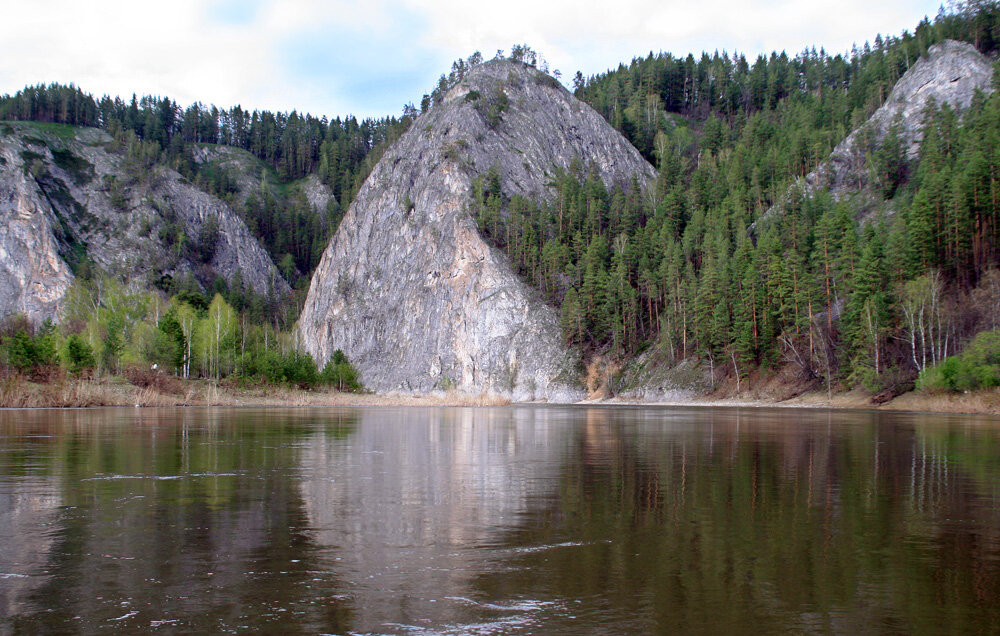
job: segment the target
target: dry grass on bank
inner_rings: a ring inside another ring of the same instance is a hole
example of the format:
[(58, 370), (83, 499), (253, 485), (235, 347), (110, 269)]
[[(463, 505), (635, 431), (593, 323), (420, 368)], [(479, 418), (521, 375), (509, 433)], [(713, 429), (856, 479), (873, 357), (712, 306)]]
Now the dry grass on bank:
[(87, 379), (61, 378), (45, 383), (34, 382), (22, 377), (14, 375), (0, 379), (0, 408), (54, 408), (120, 406), (173, 406), (182, 403), (177, 396), (165, 395), (153, 388), (137, 387), (119, 379), (108, 381), (95, 381)]
[[(495, 394), (466, 394), (454, 390), (426, 395), (398, 394), (355, 394), (326, 389), (310, 391), (278, 386), (219, 384), (204, 380), (183, 380), (169, 375), (130, 371), (124, 377), (108, 376), (99, 379), (77, 378), (57, 373), (39, 378), (28, 378), (17, 374), (0, 376), (0, 408), (60, 408), (117, 406), (166, 407), (178, 406), (325, 407), (407, 406), (437, 407), (450, 406), (484, 407), (510, 405), (510, 398)], [(745, 379), (741, 390), (737, 394), (735, 387), (719, 386), (713, 394), (688, 398), (680, 402), (665, 402), (620, 398), (589, 400), (589, 404), (684, 404), (706, 406), (777, 406), (782, 407), (863, 409), (1000, 415), (1000, 388), (961, 394), (909, 392), (878, 406), (872, 404), (870, 394), (861, 390), (834, 392), (831, 398), (825, 390), (807, 390), (788, 396), (789, 384), (765, 382), (748, 387)]]
[(220, 384), (204, 380), (184, 380), (164, 374), (130, 370), (122, 376), (106, 376), (97, 380), (57, 374), (42, 379), (30, 378), (15, 374), (0, 377), (0, 408), (62, 408), (116, 406), (162, 407), (179, 406), (440, 406), (503, 406), (511, 403), (508, 398), (492, 393), (470, 394), (453, 391), (425, 395), (391, 394), (384, 395), (343, 393), (332, 389), (304, 390), (281, 386)]
[(677, 404), (707, 406), (726, 406), (820, 408), (903, 411), (966, 414), (1000, 415), (1000, 389), (985, 389), (964, 393), (933, 393), (921, 391), (909, 391), (893, 397), (876, 397), (861, 388), (847, 389), (835, 383), (829, 394), (824, 383), (818, 379), (805, 380), (793, 365), (787, 364), (770, 371), (755, 370), (737, 384), (735, 376), (722, 366), (723, 372), (717, 373), (714, 391), (674, 399), (664, 395), (661, 400), (617, 397), (596, 402), (640, 404)]
[(983, 389), (967, 393), (935, 393), (913, 392), (900, 395), (881, 408), (891, 410), (901, 410), (946, 413), (960, 413), (994, 415), (1000, 414), (1000, 389)]
[(720, 399), (709, 397), (693, 400), (695, 404), (743, 405), (750, 406), (773, 406), (795, 408), (824, 408), (868, 410), (906, 411), (917, 412), (992, 415), (1000, 415), (1000, 389), (987, 389), (966, 393), (933, 393), (913, 391), (902, 394), (882, 404), (874, 404), (871, 394), (861, 389), (853, 389), (849, 391), (834, 392), (831, 397), (825, 390), (810, 390), (785, 399), (770, 399), (756, 395), (738, 395)]

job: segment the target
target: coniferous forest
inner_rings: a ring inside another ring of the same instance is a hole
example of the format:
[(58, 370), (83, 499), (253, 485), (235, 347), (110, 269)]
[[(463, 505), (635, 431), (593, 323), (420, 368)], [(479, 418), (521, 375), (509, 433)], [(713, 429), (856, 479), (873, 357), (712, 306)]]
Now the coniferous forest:
[(995, 329), (1000, 293), (998, 203), (1000, 188), (1000, 94), (980, 95), (962, 117), (946, 105), (923, 112), (925, 135), (917, 160), (910, 162), (892, 130), (883, 143), (864, 148), (864, 190), (874, 192), (877, 203), (862, 197), (834, 199), (828, 192), (807, 193), (795, 185), (883, 103), (895, 83), (930, 46), (946, 39), (966, 40), (994, 60), (1000, 43), (1000, 10), (995, 3), (967, 3), (894, 37), (879, 37), (846, 55), (810, 49), (792, 57), (780, 52), (752, 60), (719, 52), (683, 58), (653, 54), (598, 76), (574, 79), (576, 95), (596, 109), (659, 169), (656, 184), (644, 192), (637, 186), (610, 191), (581, 164), (554, 179), (556, 197), (547, 205), (524, 200), (501, 201), (495, 172), (476, 182), (474, 211), (482, 231), (511, 257), (520, 273), (560, 308), (565, 339), (591, 350), (627, 358), (649, 350), (667, 365), (695, 355), (732, 375), (790, 365), (806, 380), (844, 387), (862, 385), (872, 391), (905, 389), (918, 377), (925, 387), (956, 389), (1000, 385), (1000, 349), (954, 359), (980, 331)]
[[(551, 201), (505, 200), (496, 171), (476, 179), (471, 212), (488, 240), (506, 253), (519, 273), (560, 310), (564, 339), (586, 351), (626, 360), (649, 354), (660, 365), (698, 357), (719, 373), (741, 378), (758, 369), (792, 368), (804, 380), (830, 388), (862, 386), (871, 391), (902, 390), (912, 385), (955, 390), (1000, 384), (1000, 350), (993, 346), (1000, 299), (1000, 94), (978, 96), (966, 114), (935, 106), (923, 113), (925, 133), (918, 157), (911, 162), (893, 134), (864, 150), (864, 191), (875, 197), (839, 198), (795, 186), (883, 103), (896, 82), (930, 46), (948, 39), (967, 41), (993, 60), (1000, 49), (1000, 4), (970, 1), (952, 6), (897, 36), (879, 36), (847, 53), (811, 48), (793, 56), (781, 51), (751, 59), (736, 53), (650, 54), (597, 76), (573, 78), (574, 92), (624, 135), (659, 172), (653, 185), (607, 189), (582, 161), (554, 177)], [(336, 210), (313, 210), (293, 197), (281, 202), (261, 196), (231, 203), (276, 262), (292, 257), (286, 268), (307, 282), (336, 223), (382, 152), (482, 56), (457, 63), (417, 108), (406, 106), (400, 117), (362, 120), (196, 105), (183, 108), (167, 97), (96, 98), (73, 86), (39, 85), (0, 98), (0, 120), (27, 120), (104, 128), (114, 137), (144, 144), (152, 158), (223, 198), (231, 189), (232, 175), (200, 166), (191, 158), (198, 145), (217, 144), (244, 149), (262, 162), (279, 184), (315, 175), (336, 195)], [(180, 373), (190, 373), (190, 339), (180, 317), (194, 308), (199, 320), (232, 323), (229, 358), (205, 344), (198, 373), (216, 376), (240, 368), (257, 375), (245, 344), (237, 357), (241, 304), (225, 294), (215, 300), (188, 289), (157, 324), (160, 357)], [(517, 46), (511, 56), (533, 65), (537, 57), (528, 47)], [(222, 312), (235, 306), (238, 315), (223, 321)], [(59, 347), (70, 353), (69, 337)]]

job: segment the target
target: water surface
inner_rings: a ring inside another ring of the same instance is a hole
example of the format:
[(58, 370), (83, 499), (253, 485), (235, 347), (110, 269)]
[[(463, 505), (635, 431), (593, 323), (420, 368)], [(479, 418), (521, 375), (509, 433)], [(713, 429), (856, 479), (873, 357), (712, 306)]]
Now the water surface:
[(357, 634), (752, 633), (782, 631), (860, 633), (980, 633), (1000, 631), (1000, 427), (995, 419), (953, 416), (773, 409), (512, 407), (419, 409), (119, 409), (0, 412), (0, 633), (193, 633), (260, 632)]

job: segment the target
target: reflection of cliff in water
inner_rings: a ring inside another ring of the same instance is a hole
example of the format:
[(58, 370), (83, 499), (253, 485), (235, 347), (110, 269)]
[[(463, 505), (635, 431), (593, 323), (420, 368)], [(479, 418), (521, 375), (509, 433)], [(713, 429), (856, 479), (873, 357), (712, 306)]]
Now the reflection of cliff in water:
[(50, 526), (60, 504), (58, 488), (53, 479), (43, 476), (26, 475), (18, 480), (16, 491), (0, 485), (0, 539), (3, 543), (3, 548), (0, 552), (0, 617), (14, 615), (22, 610), (23, 600), (39, 583), (39, 579), (30, 575), (40, 569), (52, 544), (52, 538), (46, 534), (37, 532), (36, 528)]
[(819, 411), (712, 409), (588, 409), (572, 443), (572, 456), (563, 465), (559, 500), (539, 501), (504, 538), (510, 544), (555, 542), (562, 536), (590, 536), (592, 541), (573, 550), (524, 555), (517, 562), (521, 575), (484, 573), (474, 584), (479, 593), (501, 596), (543, 589), (558, 597), (598, 596), (609, 599), (608, 618), (623, 631), (660, 631), (666, 626), (682, 631), (802, 630), (854, 631), (873, 625), (909, 632), (954, 628), (980, 631), (1000, 627), (992, 606), (1000, 594), (1000, 470), (1000, 435), (992, 428), (953, 430), (969, 418)]
[[(315, 575), (317, 556), (294, 477), (306, 436), (339, 437), (350, 431), (352, 420), (336, 414), (322, 416), (306, 411), (194, 409), (47, 412), (36, 421), (0, 420), (7, 435), (46, 435), (44, 448), (37, 448), (30, 454), (34, 469), (49, 476), (46, 482), (59, 499), (44, 521), (20, 511), (21, 527), (14, 528), (26, 545), (37, 548), (24, 589), (9, 588), (16, 610), (7, 614), (15, 631), (135, 631), (159, 625), (186, 632), (212, 632), (240, 627), (267, 631), (269, 625), (298, 625), (309, 631), (345, 629), (350, 614), (340, 595), (343, 586), (330, 571)], [(13, 554), (8, 545), (1, 554)]]
[(442, 601), (441, 595), (469, 589), (468, 581), (481, 572), (492, 547), (500, 542), (505, 532), (517, 527), (533, 499), (549, 499), (557, 494), (559, 458), (568, 452), (565, 422), (571, 421), (565, 410), (519, 408), (491, 409), (451, 409), (363, 410), (357, 433), (345, 441), (314, 440), (303, 452), (302, 494), (317, 543), (331, 548), (344, 577), (356, 582), (351, 595), (357, 618), (355, 631), (384, 630), (385, 616), (416, 624), (455, 624), (469, 619), (462, 603)]

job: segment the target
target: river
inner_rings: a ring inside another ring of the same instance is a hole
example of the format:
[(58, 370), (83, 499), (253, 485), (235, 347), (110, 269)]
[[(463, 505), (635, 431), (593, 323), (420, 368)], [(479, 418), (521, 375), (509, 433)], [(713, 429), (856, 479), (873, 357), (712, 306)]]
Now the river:
[(119, 409), (0, 411), (0, 633), (209, 633), (254, 632), (361, 634), (603, 634), (812, 632), (861, 633), (995, 633), (1000, 631), (1000, 420), (968, 416), (788, 409), (516, 406), (503, 408)]

